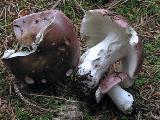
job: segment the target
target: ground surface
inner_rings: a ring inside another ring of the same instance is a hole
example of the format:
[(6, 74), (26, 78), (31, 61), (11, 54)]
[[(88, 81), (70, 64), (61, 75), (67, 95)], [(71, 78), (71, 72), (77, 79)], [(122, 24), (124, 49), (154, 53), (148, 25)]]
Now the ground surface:
[[(99, 105), (93, 105), (91, 108), (92, 110), (83, 109), (84, 119), (87, 120), (160, 120), (160, 0), (131, 0), (125, 1), (121, 0), (117, 1), (113, 1), (110, 3), (102, 4), (101, 0), (97, 3), (87, 2), (84, 0), (78, 0), (82, 7), (86, 10), (98, 8), (103, 8), (111, 10), (116, 12), (121, 15), (126, 17), (134, 27), (138, 33), (140, 38), (143, 42), (145, 54), (142, 69), (139, 75), (137, 76), (135, 85), (128, 90), (134, 95), (135, 99), (135, 103), (133, 112), (129, 115), (126, 115), (117, 110), (113, 103), (107, 98)], [(70, 89), (72, 85), (68, 83), (60, 83), (57, 91), (59, 92), (59, 97), (54, 97), (51, 91), (47, 92), (34, 92), (27, 91), (22, 89), (21, 91), (30, 101), (38, 103), (40, 107), (47, 108), (48, 111), (44, 110), (38, 110), (33, 107), (29, 107), (28, 103), (23, 103), (15, 93), (13, 88), (11, 84), (11, 74), (7, 70), (1, 61), (0, 68), (0, 119), (8, 120), (12, 119), (27, 120), (48, 120), (58, 118), (60, 117), (55, 115), (50, 109), (59, 110), (62, 114), (66, 110), (65, 106), (74, 102), (72, 101), (77, 99), (70, 96)], [(28, 9), (30, 13), (50, 9), (56, 4), (53, 0), (6, 0), (0, 3), (0, 54), (2, 55), (5, 49), (4, 45), (4, 41), (11, 41), (15, 40), (12, 30), (11, 24), (14, 19), (18, 18), (19, 11), (24, 9)], [(78, 31), (83, 14), (82, 10), (71, 0), (63, 0), (57, 7), (57, 9), (61, 9), (74, 23)], [(82, 53), (84, 50), (84, 43), (85, 42), (81, 41)]]

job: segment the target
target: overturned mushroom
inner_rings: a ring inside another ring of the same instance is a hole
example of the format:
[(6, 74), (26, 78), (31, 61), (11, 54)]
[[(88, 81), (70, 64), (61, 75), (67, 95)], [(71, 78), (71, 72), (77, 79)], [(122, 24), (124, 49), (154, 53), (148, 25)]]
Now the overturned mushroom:
[(77, 39), (73, 24), (61, 11), (55, 10), (49, 10), (25, 16), (15, 20), (13, 23), (14, 32), (18, 41), (22, 47), (28, 48), (30, 50), (20, 51), (16, 52), (15, 50), (9, 50), (5, 51), (2, 60), (17, 78), (24, 81), (28, 84), (43, 84), (57, 81), (62, 79), (65, 77), (68, 70), (75, 69), (79, 62), (80, 51), (79, 50), (79, 42)]
[[(122, 89), (122, 91), (119, 85), (115, 85), (119, 83), (121, 86), (126, 88), (132, 86), (134, 82), (134, 78), (136, 73), (141, 65), (142, 57), (142, 47), (141, 42), (138, 38), (136, 31), (130, 26), (129, 26), (127, 21), (121, 16), (119, 16), (107, 10), (99, 9), (95, 10), (91, 10), (87, 11), (82, 21), (80, 32), (83, 39), (86, 39), (87, 45), (89, 49), (81, 56), (80, 62), (77, 73), (78, 77), (78, 81), (82, 86), (83, 90), (86, 95), (90, 94), (89, 92), (96, 89), (100, 83), (99, 87), (95, 94), (98, 103), (106, 92), (103, 91), (102, 86), (107, 89), (109, 95), (120, 110), (124, 112), (130, 109), (132, 105), (133, 101), (132, 96), (127, 92)], [(107, 78), (101, 82), (100, 81), (108, 69), (113, 64), (118, 61), (122, 62), (119, 68), (119, 72), (123, 73), (116, 76), (120, 76), (124, 79), (121, 80), (118, 78), (111, 75)], [(121, 97), (116, 96), (122, 93), (129, 94), (131, 99), (128, 99), (130, 104), (126, 106), (119, 107), (119, 102), (121, 101)], [(114, 83), (115, 86), (108, 84), (108, 82), (114, 80), (118, 81)], [(108, 85), (111, 85), (110, 88), (112, 88), (109, 92)], [(117, 97), (115, 101), (111, 96)], [(107, 81), (107, 84), (103, 84), (103, 81)]]

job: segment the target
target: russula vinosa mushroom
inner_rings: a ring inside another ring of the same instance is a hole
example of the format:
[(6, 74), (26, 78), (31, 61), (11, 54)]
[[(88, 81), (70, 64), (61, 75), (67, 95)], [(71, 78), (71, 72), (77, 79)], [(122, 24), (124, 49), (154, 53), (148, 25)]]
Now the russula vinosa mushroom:
[[(86, 95), (92, 90), (98, 88), (95, 93), (96, 99), (98, 103), (102, 99), (103, 95), (107, 93), (111, 98), (116, 105), (121, 111), (126, 112), (130, 110), (133, 102), (133, 96), (129, 93), (120, 87), (128, 88), (133, 85), (135, 76), (139, 69), (141, 65), (142, 57), (142, 46), (141, 42), (138, 37), (136, 31), (128, 23), (123, 17), (115, 14), (110, 11), (102, 9), (97, 9), (95, 10), (90, 10), (86, 12), (82, 21), (80, 31), (82, 39), (85, 39), (87, 43), (89, 49), (81, 56), (80, 60), (80, 64), (77, 71), (78, 81), (82, 87), (83, 90)], [(111, 75), (103, 80), (102, 78), (111, 65), (120, 60), (119, 72), (121, 72), (115, 76)]]
[[(81, 38), (86, 40), (88, 49), (81, 57), (79, 62), (80, 52), (79, 43), (76, 36), (72, 22), (61, 12), (57, 10), (49, 10), (24, 16), (18, 19), (13, 22), (13, 26), (16, 37), (21, 46), (26, 48), (30, 50), (20, 51), (16, 52), (16, 51), (12, 49), (5, 51), (2, 60), (17, 78), (24, 81), (28, 84), (44, 84), (50, 82), (54, 82), (64, 78), (64, 76), (69, 76), (74, 70), (79, 63), (77, 74), (78, 78), (77, 83), (80, 83), (81, 87), (86, 95), (90, 94), (90, 91), (95, 90), (95, 96), (97, 103), (101, 100), (105, 94), (109, 95), (110, 97), (118, 108), (125, 113), (131, 110), (133, 102), (133, 96), (122, 88), (127, 88), (133, 85), (135, 76), (139, 69), (141, 65), (142, 59), (142, 53), (143, 53), (141, 41), (139, 39), (136, 32), (128, 23), (123, 17), (111, 12), (107, 10), (97, 9), (93, 10), (86, 11), (80, 28)], [(117, 61), (120, 61), (119, 73), (113, 73), (106, 76), (108, 77), (103, 78), (104, 74), (108, 71), (109, 67)]]
[(28, 48), (30, 50), (25, 50), (17, 52), (13, 49), (5, 51), (2, 60), (15, 76), (17, 78), (25, 82), (30, 85), (37, 84), (41, 84), (53, 82), (53, 83), (64, 78), (67, 74), (67, 76), (71, 75), (66, 71), (74, 71), (71, 69), (75, 69), (79, 62), (80, 52), (79, 46), (79, 42), (76, 35), (74, 26), (72, 22), (60, 11), (56, 10), (48, 10), (37, 13), (35, 13), (28, 15), (24, 16), (13, 21), (13, 26), (14, 32), (18, 41), (22, 47)]

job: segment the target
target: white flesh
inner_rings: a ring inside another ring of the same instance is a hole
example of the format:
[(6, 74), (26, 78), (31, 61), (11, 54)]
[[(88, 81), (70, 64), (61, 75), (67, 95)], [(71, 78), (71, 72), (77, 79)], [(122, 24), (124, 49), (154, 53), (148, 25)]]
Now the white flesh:
[(131, 37), (131, 35), (129, 31), (128, 33), (128, 28), (123, 28), (112, 21), (111, 17), (107, 16), (104, 15), (97, 12), (87, 11), (82, 21), (81, 27), (80, 31), (82, 38), (86, 39), (87, 45), (90, 49), (85, 52), (81, 57), (80, 62), (81, 63), (78, 68), (78, 75), (81, 76), (88, 75), (89, 73), (88, 80), (81, 81), (85, 84), (87, 84), (88, 87), (92, 89), (96, 87), (98, 85), (99, 81), (107, 70), (108, 70), (109, 66), (117, 61), (127, 55), (127, 53), (129, 45), (129, 41)]
[(4, 52), (4, 56), (3, 54), (2, 59), (7, 59), (16, 57), (21, 56), (26, 56), (34, 52), (34, 50), (30, 52), (26, 51), (15, 52), (15, 50), (7, 50)]
[(78, 67), (78, 75), (82, 76), (84, 75), (91, 74), (89, 75), (93, 77), (88, 79), (90, 79), (90, 81), (86, 80), (86, 82), (84, 79), (83, 83), (85, 83), (89, 86), (88, 87), (92, 89), (98, 85), (99, 81), (104, 74), (107, 70), (111, 64), (112, 64), (121, 58), (125, 56), (127, 50), (128, 44), (127, 46), (127, 41), (123, 40), (123, 37), (116, 33), (112, 32), (110, 32), (106, 38), (101, 42), (95, 46), (91, 48), (82, 55), (81, 59), (82, 65), (81, 63)]
[(13, 54), (15, 53), (15, 50), (9, 49), (11, 50), (6, 50), (3, 55), (2, 58), (3, 59), (8, 58)]

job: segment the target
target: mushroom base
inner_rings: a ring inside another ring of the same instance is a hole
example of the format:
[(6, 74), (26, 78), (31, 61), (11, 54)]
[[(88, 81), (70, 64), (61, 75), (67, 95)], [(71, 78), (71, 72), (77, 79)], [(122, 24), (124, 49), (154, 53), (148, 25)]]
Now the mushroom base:
[(124, 112), (124, 113), (128, 113), (131, 112), (132, 108), (132, 106), (134, 99), (133, 101), (133, 96), (128, 92), (120, 87), (119, 85), (115, 85), (112, 89), (107, 92), (107, 93), (111, 99), (112, 99), (115, 104), (119, 109), (120, 110)]

